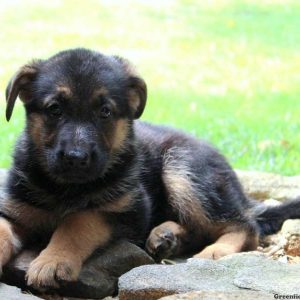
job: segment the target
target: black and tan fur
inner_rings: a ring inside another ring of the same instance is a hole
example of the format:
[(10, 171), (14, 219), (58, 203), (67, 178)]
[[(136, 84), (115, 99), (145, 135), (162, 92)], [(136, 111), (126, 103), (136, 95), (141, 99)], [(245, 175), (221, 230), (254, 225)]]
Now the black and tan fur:
[(256, 249), (259, 234), (270, 233), (279, 229), (283, 221), (289, 217), (300, 217), (299, 200), (284, 205), (287, 211), (259, 206), (246, 198), (235, 174), (222, 155), (205, 142), (173, 129), (135, 121), (143, 113), (147, 96), (146, 84), (127, 60), (114, 56), (108, 56), (82, 48), (61, 52), (47, 60), (37, 60), (21, 68), (11, 80), (6, 91), (7, 104), (6, 117), (8, 121), (11, 117), (14, 105), (18, 95), (24, 104), (26, 112), (26, 126), (16, 145), (13, 164), (10, 170), (7, 185), (7, 198), (0, 203), (0, 262), (2, 266), (23, 247), (33, 244), (43, 245), (44, 250), (31, 264), (27, 274), (27, 283), (37, 288), (57, 285), (64, 280), (76, 280), (83, 263), (96, 248), (103, 248), (119, 239), (126, 239), (144, 248), (156, 258), (193, 253), (198, 257), (218, 258), (231, 253)]

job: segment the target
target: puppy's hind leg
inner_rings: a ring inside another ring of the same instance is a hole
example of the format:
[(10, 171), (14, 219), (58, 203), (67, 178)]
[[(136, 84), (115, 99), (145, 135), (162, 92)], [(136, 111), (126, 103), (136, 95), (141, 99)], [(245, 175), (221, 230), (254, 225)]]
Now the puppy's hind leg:
[(193, 256), (199, 258), (214, 259), (218, 259), (224, 256), (236, 253), (243, 251), (248, 251), (257, 249), (258, 243), (258, 235), (254, 227), (249, 224), (239, 224), (234, 226), (230, 225), (225, 227), (221, 234), (213, 244), (206, 247), (199, 253)]
[(186, 161), (185, 156), (190, 156), (189, 152), (180, 151), (176, 149), (170, 149), (164, 161), (162, 177), (165, 186), (167, 197), (167, 201), (174, 216), (179, 223), (191, 229), (194, 228), (200, 229), (209, 225), (211, 221), (208, 214), (207, 210), (203, 205), (207, 197), (202, 192), (198, 185), (199, 185), (197, 175), (192, 169), (191, 162)]
[(202, 205), (200, 198), (202, 196), (197, 186), (195, 175), (185, 158), (190, 156), (186, 152), (180, 151), (176, 148), (170, 148), (164, 158), (162, 177), (166, 192), (168, 207), (167, 209), (170, 216), (169, 220), (154, 228), (151, 232), (146, 244), (147, 251), (157, 259), (186, 254), (196, 247), (199, 248), (202, 243), (202, 232), (210, 223), (206, 210)]
[(13, 255), (19, 251), (21, 247), (21, 243), (19, 238), (16, 233), (12, 224), (4, 218), (0, 216), (0, 276), (2, 272), (2, 267), (11, 259)]

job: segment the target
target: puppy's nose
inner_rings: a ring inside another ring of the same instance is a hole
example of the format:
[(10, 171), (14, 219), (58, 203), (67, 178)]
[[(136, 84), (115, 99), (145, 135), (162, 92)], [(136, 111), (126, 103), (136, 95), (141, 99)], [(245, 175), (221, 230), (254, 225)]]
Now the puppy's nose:
[(67, 167), (76, 168), (84, 168), (88, 166), (89, 162), (89, 156), (87, 152), (78, 150), (70, 150), (70, 151), (62, 153), (62, 158), (64, 162), (64, 163)]

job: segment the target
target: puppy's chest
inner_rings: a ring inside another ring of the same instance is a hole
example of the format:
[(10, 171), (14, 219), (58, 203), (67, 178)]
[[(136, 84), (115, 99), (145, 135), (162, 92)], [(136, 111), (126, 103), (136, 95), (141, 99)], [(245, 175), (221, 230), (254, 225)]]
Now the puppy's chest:
[(1, 211), (2, 211), (17, 223), (31, 231), (41, 230), (49, 232), (53, 231), (57, 226), (67, 215), (77, 213), (86, 210), (94, 210), (100, 213), (121, 213), (130, 210), (136, 201), (136, 196), (134, 191), (111, 194), (97, 192), (93, 193), (85, 193), (81, 194), (65, 193), (60, 195), (47, 193), (43, 193), (42, 191), (36, 191), (31, 193), (30, 199), (8, 199), (1, 206)]
[(54, 231), (67, 215), (87, 210), (96, 210), (100, 213), (122, 213), (132, 209), (139, 195), (139, 188), (133, 180), (129, 181), (119, 180), (103, 187), (98, 185), (90, 187), (88, 186), (83, 187), (77, 186), (66, 186), (64, 189), (53, 185), (49, 187), (40, 186), (31, 181), (27, 181), (16, 186), (10, 186), (10, 192), (8, 198), (0, 206), (0, 210), (12, 219), (29, 233), (50, 233)]
[(135, 200), (135, 191), (114, 189), (108, 189), (91, 192), (76, 193), (72, 192), (68, 193), (56, 194), (45, 193), (39, 192), (31, 195), (31, 197), (27, 203), (46, 212), (49, 217), (56, 219), (61, 219), (66, 215), (84, 210), (96, 210), (100, 212), (115, 212), (119, 213), (128, 209)]

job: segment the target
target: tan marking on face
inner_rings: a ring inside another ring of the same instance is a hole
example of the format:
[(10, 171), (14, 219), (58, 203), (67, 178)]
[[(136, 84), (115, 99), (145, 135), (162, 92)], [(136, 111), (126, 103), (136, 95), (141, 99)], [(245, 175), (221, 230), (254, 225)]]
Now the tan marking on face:
[(130, 207), (132, 203), (132, 199), (131, 195), (127, 194), (114, 201), (111, 203), (106, 204), (102, 209), (101, 207), (101, 211), (108, 212), (118, 212), (118, 213), (126, 211)]
[(65, 99), (71, 99), (73, 95), (72, 91), (70, 87), (66, 85), (58, 85), (56, 89), (57, 93), (61, 94)]
[(107, 89), (105, 87), (101, 87), (101, 88), (94, 90), (94, 91), (91, 98), (91, 103), (99, 104), (99, 97), (104, 96), (106, 96), (106, 101), (110, 104), (113, 111), (117, 111), (117, 105), (113, 98), (108, 97), (109, 93)]
[(53, 145), (53, 144), (55, 141), (56, 135), (57, 137), (57, 132), (53, 132), (47, 135), (46, 136), (44, 140), (44, 144), (47, 146), (49, 146)]
[(36, 113), (32, 113), (29, 120), (29, 131), (32, 138), (38, 150), (39, 149), (41, 151), (43, 147), (43, 136), (42, 131), (44, 127), (44, 123), (43, 119), (41, 115)]
[(101, 96), (105, 96), (108, 95), (108, 91), (104, 86), (102, 87), (101, 87), (97, 89), (94, 90), (91, 98), (93, 101), (96, 100), (97, 100), (97, 98)]
[(19, 239), (13, 230), (13, 226), (5, 219), (0, 217), (0, 268), (8, 262), (14, 253), (15, 253), (20, 249), (21, 245)]
[(127, 120), (125, 119), (120, 119), (116, 121), (115, 126), (115, 130), (113, 136), (111, 140), (111, 149), (113, 150), (117, 150), (121, 149), (128, 134), (129, 129), (129, 125)]

